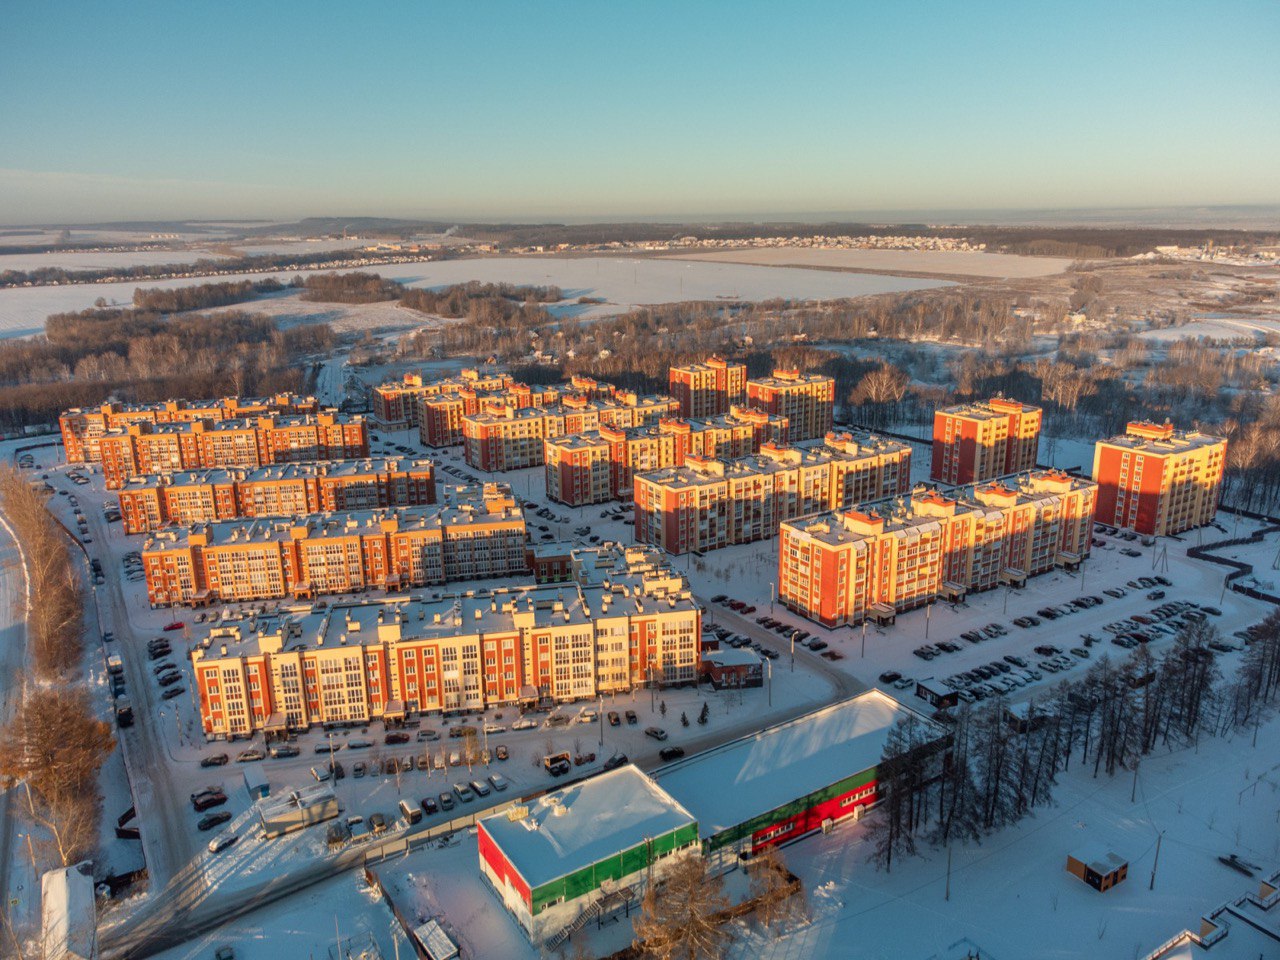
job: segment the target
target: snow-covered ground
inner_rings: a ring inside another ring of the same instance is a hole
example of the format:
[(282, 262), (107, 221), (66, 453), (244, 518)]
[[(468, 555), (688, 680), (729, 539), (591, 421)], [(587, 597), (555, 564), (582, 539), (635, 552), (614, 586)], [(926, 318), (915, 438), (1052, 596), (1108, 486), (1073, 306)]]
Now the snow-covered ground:
[[(639, 258), (595, 258), (505, 257), (371, 266), (363, 269), (414, 287), (440, 287), (469, 281), (506, 282), (521, 285), (557, 285), (563, 289), (566, 300), (552, 310), (584, 318), (622, 313), (636, 306), (690, 300), (834, 299), (947, 286), (945, 281), (816, 270)], [(0, 337), (22, 337), (41, 332), (48, 314), (89, 308), (100, 296), (113, 306), (130, 303), (136, 287), (169, 288), (274, 276), (286, 284), (294, 275), (325, 271), (290, 271), (281, 273), (0, 289)], [(603, 297), (604, 304), (578, 305), (579, 297)]]
[(1186, 338), (1206, 338), (1230, 340), (1242, 337), (1261, 340), (1272, 334), (1280, 333), (1280, 315), (1207, 314), (1193, 319), (1186, 324), (1144, 331), (1138, 335), (1142, 339), (1159, 343), (1167, 343)]
[(834, 269), (878, 270), (888, 272), (906, 272), (996, 278), (1026, 278), (1062, 273), (1072, 264), (1071, 259), (966, 251), (789, 248), (751, 248), (740, 250), (677, 254), (672, 258), (710, 262)]

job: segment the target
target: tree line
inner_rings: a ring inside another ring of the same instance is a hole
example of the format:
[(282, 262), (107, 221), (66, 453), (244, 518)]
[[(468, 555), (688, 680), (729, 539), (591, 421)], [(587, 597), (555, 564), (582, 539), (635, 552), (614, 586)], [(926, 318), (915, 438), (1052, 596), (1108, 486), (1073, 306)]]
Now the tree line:
[(869, 824), (870, 859), (881, 869), (891, 870), (894, 859), (915, 854), (919, 848), (977, 841), (1051, 803), (1058, 777), (1077, 762), (1095, 777), (1136, 770), (1147, 755), (1196, 745), (1200, 739), (1255, 729), (1280, 700), (1280, 610), (1253, 628), (1254, 638), (1234, 676), (1224, 678), (1209, 643), (1217, 638), (1216, 628), (1202, 622), (1180, 630), (1169, 650), (1157, 658), (1144, 645), (1118, 663), (1104, 653), (1079, 680), (1059, 682), (1044, 700), (1031, 700), (1019, 733), (1013, 732), (1003, 697), (975, 707), (963, 706), (948, 714), (947, 763), (926, 748), (937, 743), (936, 729), (910, 716), (896, 724), (886, 744), (878, 770), (883, 802), (873, 810)]
[(247, 301), (263, 295), (285, 289), (284, 285), (274, 278), (255, 281), (247, 280), (235, 282), (216, 283), (170, 288), (136, 289), (133, 296), (133, 306), (140, 311), (167, 313), (209, 309)]

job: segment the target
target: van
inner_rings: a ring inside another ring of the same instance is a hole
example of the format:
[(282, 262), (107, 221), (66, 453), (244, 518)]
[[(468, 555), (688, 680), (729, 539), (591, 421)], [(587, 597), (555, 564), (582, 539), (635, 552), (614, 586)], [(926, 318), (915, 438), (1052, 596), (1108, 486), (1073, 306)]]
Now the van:
[(412, 825), (421, 822), (422, 818), (422, 811), (417, 807), (409, 803), (405, 800), (401, 799), (398, 804), (400, 812), (402, 816), (408, 824)]

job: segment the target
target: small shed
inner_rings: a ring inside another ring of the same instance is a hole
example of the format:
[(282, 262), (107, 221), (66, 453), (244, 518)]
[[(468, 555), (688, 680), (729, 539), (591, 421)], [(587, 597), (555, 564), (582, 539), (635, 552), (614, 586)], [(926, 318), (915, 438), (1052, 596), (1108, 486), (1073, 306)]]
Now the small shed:
[(916, 681), (916, 696), (924, 700), (934, 707), (939, 709), (953, 707), (959, 702), (959, 695), (957, 691), (950, 688), (934, 678), (930, 677)]
[(96, 907), (94, 883), (91, 864), (86, 862), (77, 865), (48, 871), (41, 877), (43, 957), (47, 960), (97, 960), (99, 955), (96, 934)]
[(425, 955), (426, 960), (456, 960), (460, 955), (459, 949), (436, 919), (429, 919), (414, 929), (413, 934), (419, 948), (420, 955)]
[(727, 688), (760, 687), (763, 683), (763, 662), (758, 654), (749, 649), (735, 649), (731, 647), (723, 650), (704, 650), (702, 654), (702, 675), (718, 690)]
[(262, 799), (270, 795), (269, 781), (260, 764), (247, 764), (243, 770), (243, 777), (247, 791), (251, 801)]
[(1091, 841), (1067, 856), (1066, 870), (1096, 889), (1104, 892), (1127, 878), (1128, 862), (1101, 843)]

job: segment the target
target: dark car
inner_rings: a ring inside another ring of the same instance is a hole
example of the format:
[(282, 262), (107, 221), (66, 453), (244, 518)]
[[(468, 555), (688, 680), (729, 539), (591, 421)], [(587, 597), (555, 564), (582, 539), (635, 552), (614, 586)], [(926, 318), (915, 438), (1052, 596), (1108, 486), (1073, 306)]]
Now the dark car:
[(158, 677), (158, 684), (163, 687), (170, 686), (181, 681), (181, 674), (175, 672), (171, 672)]
[(681, 758), (685, 755), (684, 749), (678, 746), (671, 746), (660, 749), (660, 756), (663, 761), (670, 761)]
[(171, 649), (168, 645), (156, 648), (150, 648), (148, 654), (150, 660), (158, 660), (169, 655), (171, 653)]
[(615, 754), (603, 762), (602, 768), (605, 772), (623, 766), (629, 761), (625, 754)]
[(230, 812), (226, 811), (220, 811), (205, 816), (198, 821), (197, 828), (201, 831), (207, 831), (231, 820), (232, 816)]
[(202, 758), (200, 762), (200, 766), (205, 768), (226, 765), (229, 761), (229, 756), (225, 753), (220, 753)]
[(174, 686), (167, 689), (161, 694), (162, 699), (169, 700), (173, 699), (181, 695), (185, 692), (185, 687), (181, 686)]
[(386, 734), (384, 738), (384, 743), (388, 745), (402, 744), (410, 742), (410, 738), (407, 733), (399, 732), (392, 732)]
[(424, 813), (428, 815), (432, 815), (439, 812), (439, 806), (435, 798), (431, 797), (425, 797), (420, 800), (420, 805)]
[(628, 724), (633, 725), (639, 722), (635, 711), (627, 709), (624, 714)]
[(883, 673), (878, 677), (881, 683), (890, 684), (900, 680), (902, 675), (899, 672), (890, 670)]
[(609, 711), (607, 714), (607, 718), (610, 726), (617, 727), (621, 725), (621, 719), (619, 714), (615, 711)]
[(439, 794), (439, 802), (442, 809), (447, 810), (451, 810), (455, 808), (455, 801), (453, 796), (451, 793), (443, 792)]
[(509, 751), (506, 745), (502, 744), (498, 744), (495, 748), (495, 758), (500, 761), (505, 761), (509, 759)]
[(196, 812), (202, 812), (213, 807), (221, 805), (227, 802), (227, 798), (225, 794), (219, 790), (207, 790), (202, 792), (191, 795), (191, 801)]

